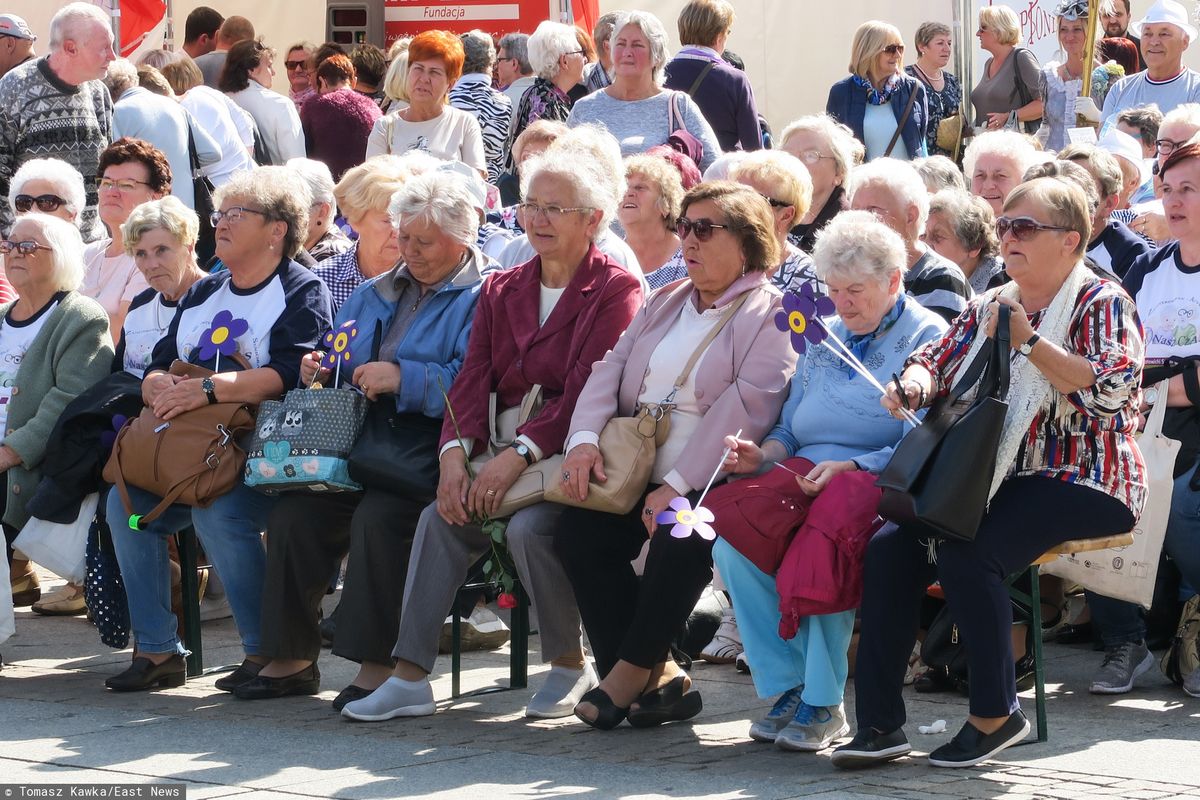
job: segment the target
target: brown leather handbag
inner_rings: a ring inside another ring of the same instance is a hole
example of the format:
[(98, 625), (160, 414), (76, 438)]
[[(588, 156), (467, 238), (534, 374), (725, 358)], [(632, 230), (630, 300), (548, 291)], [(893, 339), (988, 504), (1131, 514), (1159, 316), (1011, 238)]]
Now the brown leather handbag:
[[(156, 519), (174, 503), (204, 508), (231, 490), (241, 478), (247, 455), (238, 439), (253, 432), (256, 412), (249, 403), (219, 402), (188, 411), (168, 421), (156, 416), (148, 406), (119, 432), (103, 474), (104, 479), (116, 487), (134, 530)], [(147, 491), (162, 499), (153, 509), (142, 515), (135, 515), (128, 491), (128, 484)], [(201, 379), (213, 374), (211, 370), (177, 360), (171, 365), (170, 374)], [(235, 358), (244, 369), (249, 367), (239, 354)]]

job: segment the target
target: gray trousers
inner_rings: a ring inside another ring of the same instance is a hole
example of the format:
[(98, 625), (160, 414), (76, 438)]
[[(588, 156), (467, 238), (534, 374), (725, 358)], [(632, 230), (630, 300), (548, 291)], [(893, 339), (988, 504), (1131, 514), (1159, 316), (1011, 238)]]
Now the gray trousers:
[[(417, 525), (404, 590), (401, 618), (393, 657), (412, 663), (428, 672), (432, 672), (438, 653), (439, 636), (458, 589), (466, 579), (469, 569), (489, 548), (488, 538), (477, 525), (453, 525), (440, 518), (435, 503), (424, 508)], [(507, 540), (521, 583), (537, 610), (542, 658), (545, 663), (581, 650), (581, 621), (572, 588), (554, 548), (554, 537), (563, 506), (551, 503), (540, 503), (517, 511), (510, 519), (507, 529)]]

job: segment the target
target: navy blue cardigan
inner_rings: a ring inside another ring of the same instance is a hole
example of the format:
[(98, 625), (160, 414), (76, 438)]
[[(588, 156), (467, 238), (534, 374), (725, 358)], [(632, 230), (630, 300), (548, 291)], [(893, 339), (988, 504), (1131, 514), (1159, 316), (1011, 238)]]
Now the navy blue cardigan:
[[(902, 132), (902, 139), (910, 158), (924, 156), (926, 144), (925, 134), (928, 124), (928, 113), (924, 86), (918, 80), (902, 74), (899, 86), (892, 96), (890, 101), (897, 123), (902, 117), (911, 93), (915, 91), (917, 95), (910, 114)], [(859, 142), (865, 142), (863, 128), (866, 104), (866, 91), (852, 82), (852, 77), (848, 76), (834, 84), (830, 89), (826, 110), (834, 118), (850, 127)]]

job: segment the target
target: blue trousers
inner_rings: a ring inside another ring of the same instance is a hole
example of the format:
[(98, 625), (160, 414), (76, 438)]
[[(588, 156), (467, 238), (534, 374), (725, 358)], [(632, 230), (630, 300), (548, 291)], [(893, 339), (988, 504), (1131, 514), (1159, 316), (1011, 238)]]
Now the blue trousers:
[[(118, 491), (109, 492), (107, 513), (114, 546), (125, 584), (135, 642), (139, 653), (185, 653), (177, 635), (177, 620), (171, 609), (171, 589), (166, 538), (191, 524), (223, 582), (246, 655), (258, 655), (260, 644), (262, 596), (265, 575), (266, 555), (261, 535), (276, 499), (257, 492), (239, 482), (234, 489), (204, 509), (176, 504), (142, 530), (132, 530)], [(135, 513), (147, 513), (161, 498), (131, 486), (128, 491)]]
[(802, 618), (796, 637), (790, 640), (783, 640), (778, 633), (780, 600), (774, 577), (763, 572), (724, 540), (720, 538), (713, 547), (713, 559), (731, 595), (738, 622), (738, 627), (757, 693), (762, 698), (771, 698), (803, 685), (802, 701), (812, 706), (833, 706), (842, 703), (848, 671), (847, 651), (852, 637), (855, 615), (854, 610)]
[(867, 549), (856, 673), (856, 714), (859, 728), (871, 727), (886, 733), (902, 727), (906, 720), (902, 691), (907, 662), (917, 635), (921, 602), (928, 584), (940, 580), (952, 616), (967, 648), (970, 674), (970, 713), (982, 718), (1006, 717), (1018, 709), (1011, 639), (1012, 607), (1004, 579), (1025, 567), (1051, 547), (1068, 540), (1111, 535), (1130, 530), (1135, 521), (1131, 512), (1115, 498), (1088, 487), (1043, 477), (1019, 477), (1006, 480), (995, 495), (972, 542), (945, 541), (940, 545), (936, 564), (929, 562), (926, 545), (919, 535), (889, 523), (874, 536)]

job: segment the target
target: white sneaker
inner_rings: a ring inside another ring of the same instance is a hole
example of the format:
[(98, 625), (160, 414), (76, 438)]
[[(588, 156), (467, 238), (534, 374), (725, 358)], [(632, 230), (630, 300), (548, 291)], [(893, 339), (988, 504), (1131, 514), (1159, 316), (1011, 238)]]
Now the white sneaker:
[(1193, 697), (1200, 697), (1200, 667), (1198, 667), (1185, 677), (1183, 684), (1183, 688), (1184, 692)]
[[(504, 622), (485, 606), (476, 606), (468, 617), (461, 619), (460, 638), (460, 651), (494, 650), (508, 642), (511, 634)], [(452, 648), (452, 617), (446, 617), (439, 641), (439, 652), (450, 653)]]
[(704, 647), (699, 657), (706, 662), (716, 664), (732, 664), (743, 649), (733, 607), (723, 609), (721, 623), (711, 642)]
[(348, 703), (342, 708), (341, 715), (355, 721), (382, 721), (398, 717), (411, 717), (432, 715), (435, 711), (435, 707), (431, 685), (427, 679), (417, 682), (404, 681), (393, 675), (367, 697)]
[(585, 693), (598, 686), (599, 679), (589, 663), (581, 670), (574, 670), (554, 665), (542, 686), (533, 697), (526, 709), (526, 716), (531, 718), (552, 719), (571, 716), (575, 707)]
[(232, 612), (227, 595), (222, 594), (218, 596), (206, 596), (202, 598), (199, 605), (201, 622), (208, 622), (232, 617)]
[(792, 719), (776, 736), (775, 743), (777, 747), (786, 750), (815, 752), (829, 747), (833, 741), (848, 734), (850, 729), (846, 720), (843, 706), (816, 707), (800, 702)]

